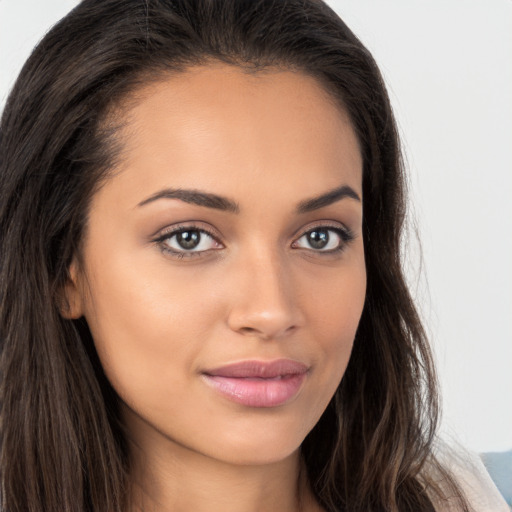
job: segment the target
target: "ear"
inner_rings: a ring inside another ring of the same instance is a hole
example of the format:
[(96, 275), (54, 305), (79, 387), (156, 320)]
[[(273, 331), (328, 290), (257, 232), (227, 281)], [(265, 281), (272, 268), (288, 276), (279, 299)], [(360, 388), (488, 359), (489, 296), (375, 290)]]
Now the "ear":
[(77, 319), (84, 315), (83, 306), (82, 286), (80, 284), (79, 273), (79, 265), (74, 257), (69, 269), (68, 277), (59, 294), (58, 301), (59, 312), (64, 319)]

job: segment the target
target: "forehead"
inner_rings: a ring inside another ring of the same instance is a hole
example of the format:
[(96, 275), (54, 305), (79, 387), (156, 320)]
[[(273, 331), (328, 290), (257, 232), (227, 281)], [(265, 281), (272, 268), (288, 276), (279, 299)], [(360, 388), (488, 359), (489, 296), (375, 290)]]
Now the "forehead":
[(204, 188), (224, 195), (231, 192), (227, 187), (239, 192), (250, 183), (258, 187), (263, 183), (271, 184), (273, 188), (292, 188), (297, 185), (310, 196), (346, 182), (361, 192), (362, 166), (358, 142), (346, 112), (315, 78), (299, 72), (277, 69), (249, 72), (234, 66), (219, 63), (195, 67), (142, 87), (130, 99), (130, 108), (121, 113), (125, 120), (121, 132), (123, 156), (117, 176), (135, 183), (149, 195), (159, 187), (168, 186), (189, 188), (198, 182)]

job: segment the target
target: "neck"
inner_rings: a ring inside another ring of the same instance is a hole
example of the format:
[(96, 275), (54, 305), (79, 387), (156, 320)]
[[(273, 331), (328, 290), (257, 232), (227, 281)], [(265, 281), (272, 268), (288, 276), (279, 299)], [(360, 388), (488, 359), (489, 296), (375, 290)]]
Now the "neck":
[[(304, 472), (300, 470), (301, 465), (299, 453), (295, 452), (287, 458), (278, 462), (253, 466), (247, 465), (236, 465), (213, 460), (196, 453), (183, 453), (189, 450), (182, 447), (175, 447), (173, 455), (152, 457), (150, 453), (139, 453), (133, 459), (131, 512), (210, 512), (214, 511), (233, 512), (257, 512), (275, 510), (282, 512), (301, 512), (311, 509), (311, 498), (306, 491)], [(310, 504), (304, 509), (304, 503)]]

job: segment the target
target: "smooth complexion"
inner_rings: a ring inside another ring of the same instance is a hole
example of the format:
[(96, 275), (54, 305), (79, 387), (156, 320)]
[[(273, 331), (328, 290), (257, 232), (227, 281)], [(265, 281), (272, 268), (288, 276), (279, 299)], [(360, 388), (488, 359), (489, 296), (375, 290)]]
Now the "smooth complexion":
[(69, 317), (86, 316), (105, 372), (120, 399), (133, 453), (134, 510), (244, 512), (318, 510), (300, 473), (299, 446), (325, 410), (346, 369), (364, 302), (366, 279), (362, 234), (362, 163), (358, 143), (347, 116), (315, 79), (296, 72), (277, 70), (253, 73), (218, 63), (194, 68), (139, 90), (124, 115), (122, 162), (92, 199), (80, 266), (74, 261), (66, 291)]

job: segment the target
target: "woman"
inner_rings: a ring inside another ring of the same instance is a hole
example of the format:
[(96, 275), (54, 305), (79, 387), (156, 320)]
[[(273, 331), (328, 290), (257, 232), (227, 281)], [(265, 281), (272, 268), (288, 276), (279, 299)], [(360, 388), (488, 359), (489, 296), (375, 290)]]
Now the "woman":
[(366, 49), (328, 7), (317, 1), (195, 1), (85, 0), (47, 34), (27, 63), (10, 96), (2, 118), (0, 219), (2, 376), (2, 511), (275, 510), (283, 511), (470, 510), (463, 483), (437, 455), (433, 445), (438, 411), (434, 372), (428, 345), (402, 276), (399, 242), (404, 213), (404, 183), (395, 123), (378, 69)]

